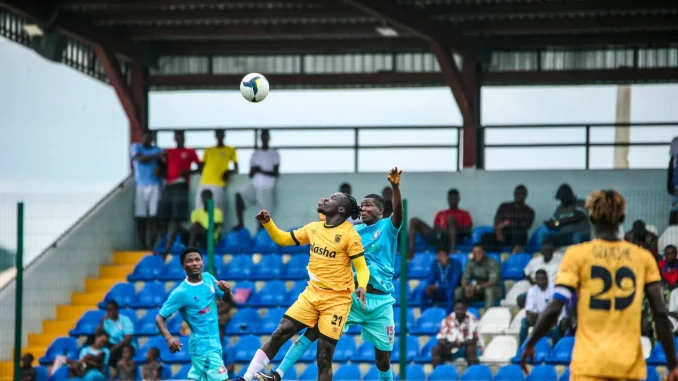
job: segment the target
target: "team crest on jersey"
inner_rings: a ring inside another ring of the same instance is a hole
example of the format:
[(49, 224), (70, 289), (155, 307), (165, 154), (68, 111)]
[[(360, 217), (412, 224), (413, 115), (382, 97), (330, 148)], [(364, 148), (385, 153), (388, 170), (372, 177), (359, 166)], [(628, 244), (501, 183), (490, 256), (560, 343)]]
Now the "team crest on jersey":
[(210, 285), (210, 289), (211, 293), (215, 293), (215, 289), (213, 285)]
[(220, 366), (218, 370), (218, 372), (219, 374), (226, 373), (227, 369), (223, 366)]
[(375, 240), (379, 237), (380, 233), (378, 230), (374, 235), (373, 238)]
[(337, 244), (338, 243), (341, 241), (342, 235), (338, 234), (336, 236), (335, 234), (334, 240)]

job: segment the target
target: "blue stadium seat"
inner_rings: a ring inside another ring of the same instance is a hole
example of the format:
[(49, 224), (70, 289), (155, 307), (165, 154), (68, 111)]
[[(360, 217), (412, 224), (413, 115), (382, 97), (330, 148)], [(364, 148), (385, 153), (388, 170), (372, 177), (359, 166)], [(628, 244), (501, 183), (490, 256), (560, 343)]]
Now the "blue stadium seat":
[(645, 381), (659, 381), (659, 375), (656, 368), (654, 367), (647, 367), (647, 379), (646, 377)]
[(519, 365), (508, 365), (499, 369), (495, 375), (492, 381), (524, 381), (525, 377), (522, 370)]
[(158, 309), (149, 309), (145, 314), (138, 322), (135, 327), (135, 335), (142, 336), (151, 336), (159, 334), (159, 332), (155, 323), (155, 319), (159, 311)]
[(432, 264), (435, 260), (435, 255), (428, 253), (415, 253), (414, 257), (411, 260), (408, 265), (408, 279), (423, 279), (427, 278)]
[(165, 302), (165, 283), (157, 282), (151, 282), (146, 284), (139, 292), (134, 299), (128, 306), (132, 308), (154, 308), (159, 307)]
[(181, 331), (181, 327), (184, 322), (183, 318), (180, 313), (176, 313), (166, 321), (168, 329), (173, 335), (179, 335)]
[(273, 333), (278, 326), (282, 318), (286, 311), (286, 308), (270, 308), (267, 312), (261, 319), (261, 325), (256, 329), (256, 333), (261, 334), (269, 334)]
[(414, 248), (415, 252), (419, 252), (432, 251), (436, 250), (434, 246), (428, 244), (424, 238), (419, 232), (415, 237)]
[(360, 325), (354, 324), (355, 325), (350, 325), (348, 329), (345, 333), (346, 334), (355, 336), (361, 334), (362, 330), (362, 328)]
[(293, 304), (298, 298), (300, 294), (304, 291), (308, 284), (308, 282), (306, 281), (299, 281), (294, 284), (294, 286), (288, 291), (284, 305), (289, 306)]
[(298, 381), (313, 381), (317, 379), (318, 370), (316, 364), (309, 364), (298, 378)]
[(469, 312), (474, 315), (474, 316), (476, 319), (480, 319), (480, 313), (478, 309), (474, 307), (468, 307), (467, 310), (467, 312)]
[(308, 257), (304, 256), (292, 256), (285, 266), (281, 279), (290, 280), (299, 280), (308, 278), (307, 271), (306, 267), (308, 263)]
[[(649, 357), (646, 361), (648, 365), (656, 366), (667, 365), (667, 360), (661, 343), (657, 343), (654, 348), (653, 348)], [(678, 346), (678, 338), (674, 338), (674, 343)]]
[(424, 363), (424, 364), (432, 362), (432, 350), (435, 345), (437, 345), (438, 340), (434, 337), (431, 337), (427, 343), (422, 347), (419, 353), (415, 358), (415, 363)]
[(362, 362), (370, 362), (375, 360), (375, 349), (373, 344), (368, 342), (364, 342), (358, 348), (352, 359), (353, 361)]
[(372, 366), (365, 374), (362, 378), (362, 381), (380, 381), (379, 372), (378, 368), (376, 366)]
[(66, 366), (62, 366), (51, 376), (49, 377), (49, 381), (64, 381), (69, 379), (69, 368)]
[(313, 366), (315, 366), (316, 359), (317, 355), (317, 341), (314, 341), (304, 354), (301, 356), (300, 361), (303, 362), (310, 362), (314, 363)]
[(557, 373), (555, 367), (548, 365), (539, 365), (532, 368), (529, 375), (526, 377), (526, 381), (557, 381)]
[(144, 362), (146, 357), (146, 353), (152, 348), (156, 348), (161, 351), (164, 347), (167, 351), (167, 344), (164, 338), (160, 336), (156, 336), (149, 338), (143, 346), (142, 346), (136, 351), (134, 359), (139, 364)]
[(481, 243), (482, 237), (483, 235), (488, 233), (492, 233), (495, 231), (494, 227), (490, 226), (486, 226), (480, 225), (482, 226), (477, 226), (472, 228), (471, 239), (471, 244), (473, 245)]
[(258, 280), (262, 280), (279, 279), (283, 271), (283, 263), (281, 255), (270, 254), (262, 257), (259, 263), (255, 266), (251, 279)]
[(258, 336), (250, 335), (241, 337), (235, 345), (235, 356), (236, 362), (241, 363), (249, 363), (255, 355), (256, 351), (260, 348), (261, 344)]
[(438, 307), (434, 307), (428, 309), (424, 311), (416, 322), (414, 326), (411, 331), (414, 334), (427, 335), (431, 335), (435, 334), (439, 331), (441, 322), (447, 315), (444, 309)]
[(252, 247), (252, 239), (249, 230), (244, 228), (237, 230), (232, 230), (223, 235), (215, 247), (215, 252), (222, 253), (239, 253), (248, 252)]
[(36, 372), (36, 381), (48, 381), (49, 377), (48, 369), (44, 366), (39, 366), (34, 368)]
[(134, 327), (138, 326), (139, 319), (137, 315), (136, 310), (130, 309), (120, 309), (119, 312), (120, 315), (128, 317)]
[[(394, 289), (394, 293), (393, 291), (392, 295), (396, 301), (394, 305), (400, 305), (401, 294), (400, 285), (400, 280), (394, 280), (393, 283)], [(409, 283), (406, 283), (407, 294), (408, 296), (407, 301), (410, 302), (412, 301), (412, 291), (409, 285)]]
[(250, 255), (244, 255), (235, 255), (230, 262), (221, 268), (222, 271), (219, 271), (219, 277), (222, 279), (238, 280), (243, 279), (251, 279), (252, 274), (254, 270), (254, 266)]
[[(400, 320), (400, 307), (394, 307), (393, 309), (395, 325), (395, 332), (398, 333), (400, 332), (401, 321)], [(408, 331), (409, 332), (412, 328), (414, 325), (414, 315), (412, 310), (411, 309), (407, 309), (407, 314), (406, 327)]]
[(537, 228), (528, 241), (527, 245), (526, 245), (525, 249), (528, 253), (532, 253), (537, 252), (541, 249), (542, 242), (545, 235), (551, 232), (549, 228), (544, 225), (542, 225)]
[[(407, 381), (425, 381), (426, 377), (424, 369), (421, 365), (410, 364), (406, 366), (406, 377)], [(394, 380), (399, 381), (400, 379), (400, 373), (394, 377)]]
[(172, 379), (175, 380), (187, 380), (188, 378), (188, 374), (191, 368), (192, 364), (187, 364), (183, 366), (173, 375)]
[(254, 253), (259, 253), (264, 254), (273, 253), (277, 252), (279, 247), (275, 243), (264, 229), (260, 229), (256, 234), (254, 238), (251, 251)]
[[(533, 360), (528, 363), (535, 365), (544, 362), (549, 355), (551, 351), (551, 344), (549, 339), (544, 337), (545, 338), (541, 338), (535, 346), (535, 354)], [(519, 364), (523, 353), (526, 342), (522, 344), (517, 353), (513, 358), (512, 361), (513, 364)]]
[(247, 300), (243, 303), (239, 302), (235, 303), (237, 308), (247, 307), (249, 303), (249, 299), (251, 299), (253, 294), (256, 292), (256, 287), (255, 283), (249, 281), (241, 280), (243, 281), (238, 281), (232, 289), (233, 294), (241, 292), (238, 290), (249, 290), (250, 295)]
[(501, 275), (503, 280), (520, 280), (524, 278), (524, 270), (528, 263), (532, 258), (530, 254), (513, 254), (505, 261), (501, 267)]
[(496, 261), (497, 263), (501, 265), (502, 264), (501, 255), (498, 253), (487, 253), (487, 257), (492, 259)]
[[(280, 363), (283, 359), (288, 351), (291, 347), (293, 343), (293, 341), (291, 340), (287, 340), (280, 348), (275, 356), (272, 360), (272, 362)], [(287, 373), (286, 372), (284, 377), (289, 379), (289, 377)], [(294, 367), (290, 368), (293, 369)]]
[(65, 355), (71, 359), (78, 359), (78, 343), (74, 338), (70, 337), (58, 337), (51, 343), (44, 356), (39, 359), (39, 363), (42, 365), (50, 365), (55, 361), (56, 356), (61, 355)]
[(258, 291), (250, 300), (249, 304), (254, 307), (277, 307), (283, 305), (287, 297), (287, 293), (284, 291), (286, 288), (284, 282), (280, 281), (268, 281), (261, 290)]
[[(181, 239), (180, 235), (177, 234), (174, 242), (170, 248), (170, 253), (174, 255), (179, 255), (185, 248), (185, 246)], [(164, 253), (166, 244), (169, 235), (165, 235), (161, 240), (160, 243), (153, 248), (154, 253)]]
[(459, 378), (458, 372), (456, 366), (450, 365), (444, 364), (446, 365), (440, 365), (433, 370), (428, 376), (427, 381), (457, 381)]
[(163, 266), (161, 271), (157, 278), (163, 281), (181, 281), (185, 279), (186, 275), (185, 271), (181, 264), (179, 255), (173, 255), (171, 259)]
[(489, 366), (482, 364), (478, 365), (472, 365), (466, 369), (466, 371), (460, 376), (460, 381), (471, 381), (492, 380), (492, 371)]
[(297, 376), (296, 368), (293, 366), (285, 373), (285, 379), (288, 380), (296, 380), (298, 379)]
[(553, 348), (550, 354), (546, 357), (545, 361), (547, 364), (562, 365), (568, 365), (571, 360), (571, 356), (574, 344), (574, 337), (562, 337), (556, 344)]
[(228, 335), (238, 335), (251, 334), (257, 331), (260, 323), (260, 317), (257, 310), (250, 308), (245, 308), (243, 309), (239, 309), (229, 321), (225, 329), (225, 333)]
[(450, 256), (452, 260), (456, 261), (461, 267), (462, 274), (465, 270), (467, 264), (470, 259), (468, 253), (456, 253), (458, 254), (453, 254)]
[[(419, 344), (417, 338), (413, 336), (408, 335), (406, 341), (407, 346), (406, 353), (405, 357), (407, 362), (413, 361), (417, 356), (419, 352)], [(394, 362), (400, 361), (400, 339), (396, 338), (391, 356), (391, 360)]]
[(356, 351), (356, 345), (353, 336), (343, 335), (339, 340), (336, 346), (334, 354), (333, 361), (338, 362), (345, 362), (350, 360), (354, 355)]
[(349, 365), (343, 365), (334, 373), (333, 380), (340, 381), (357, 381), (361, 380), (361, 373), (359, 367), (354, 364)]
[(105, 309), (108, 302), (113, 300), (117, 302), (119, 308), (125, 308), (135, 300), (136, 291), (133, 284), (129, 283), (117, 283), (109, 290), (105, 297), (103, 301), (99, 303), (98, 307), (101, 309)]
[(90, 310), (85, 313), (78, 321), (75, 328), (69, 332), (69, 336), (80, 336), (93, 335), (101, 320), (105, 315), (105, 311), (99, 310)]
[(132, 274), (128, 275), (127, 279), (132, 282), (141, 281), (152, 281), (156, 279), (159, 275), (162, 269), (163, 265), (163, 261), (161, 256), (153, 255), (149, 255), (142, 258), (140, 262), (136, 265)]
[(186, 363), (190, 362), (190, 356), (187, 349), (189, 345), (189, 336), (179, 336), (178, 338), (180, 343), (182, 344), (182, 350), (174, 353), (170, 352), (167, 344), (163, 345), (164, 346), (157, 348), (160, 349), (160, 357), (162, 362), (170, 364), (179, 363)]
[(570, 381), (570, 373), (569, 368), (566, 368), (564, 372), (560, 376), (558, 381)]

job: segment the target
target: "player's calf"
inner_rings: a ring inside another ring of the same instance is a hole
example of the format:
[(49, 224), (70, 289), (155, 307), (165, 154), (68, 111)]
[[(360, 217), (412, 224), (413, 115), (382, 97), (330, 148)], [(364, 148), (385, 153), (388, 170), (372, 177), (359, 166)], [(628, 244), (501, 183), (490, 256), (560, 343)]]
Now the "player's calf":
[(336, 346), (336, 342), (329, 342), (326, 338), (322, 337), (318, 340), (317, 357), (318, 376), (317, 381), (332, 381), (332, 364), (333, 354)]
[(379, 372), (379, 381), (393, 381), (393, 374), (390, 361), (391, 352), (387, 351), (382, 351), (376, 348), (375, 349), (375, 358), (376, 366)]

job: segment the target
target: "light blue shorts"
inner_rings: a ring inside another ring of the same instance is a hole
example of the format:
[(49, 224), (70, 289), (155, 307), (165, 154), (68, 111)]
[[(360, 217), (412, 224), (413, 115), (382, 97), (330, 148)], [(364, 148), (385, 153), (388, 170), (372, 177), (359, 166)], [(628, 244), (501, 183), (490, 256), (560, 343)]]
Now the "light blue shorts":
[(202, 381), (223, 381), (228, 379), (228, 373), (224, 365), (221, 351), (213, 351), (205, 354), (192, 355), (191, 360), (192, 366), (188, 374), (187, 378), (191, 380)]
[(353, 303), (344, 328), (345, 333), (350, 325), (360, 325), (362, 328), (361, 338), (365, 341), (371, 343), (378, 349), (382, 351), (391, 352), (393, 349), (395, 330), (393, 307), (395, 300), (390, 294), (383, 295), (370, 294), (366, 294), (366, 305), (364, 309), (361, 303), (353, 293)]

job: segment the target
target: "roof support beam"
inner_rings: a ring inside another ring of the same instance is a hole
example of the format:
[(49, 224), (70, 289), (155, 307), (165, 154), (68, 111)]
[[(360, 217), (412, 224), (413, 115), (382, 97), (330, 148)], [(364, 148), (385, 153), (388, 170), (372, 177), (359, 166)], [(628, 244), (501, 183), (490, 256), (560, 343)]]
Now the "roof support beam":
[(97, 55), (101, 63), (108, 78), (116, 93), (130, 124), (130, 131), (132, 131), (131, 137), (138, 131), (143, 130), (140, 108), (135, 98), (131, 88), (122, 72), (120, 63), (113, 52), (99, 45), (96, 49)]
[(0, 8), (4, 8), (15, 14), (44, 26), (48, 26), (55, 29), (61, 33), (95, 47), (103, 44), (108, 49), (129, 61), (140, 60), (145, 63), (154, 64), (154, 58), (149, 53), (147, 48), (143, 48), (124, 39), (122, 34), (110, 29), (105, 32), (86, 21), (68, 15), (60, 14), (54, 5), (50, 3), (27, 0), (0, 0)]
[(477, 49), (472, 48), (461, 32), (456, 28), (452, 24), (440, 21), (430, 20), (428, 16), (415, 7), (406, 7), (397, 5), (393, 2), (389, 2), (376, 0), (343, 0), (343, 2), (392, 24), (398, 28), (420, 37), (432, 43), (436, 43), (448, 47), (464, 57), (469, 58), (475, 61), (482, 62), (482, 58)]
[(471, 102), (461, 74), (454, 59), (453, 55), (449, 49), (439, 43), (433, 42), (431, 46), (442, 72), (442, 75), (445, 83), (450, 89), (458, 106), (460, 112), (464, 120), (473, 123), (474, 117), (471, 111)]

